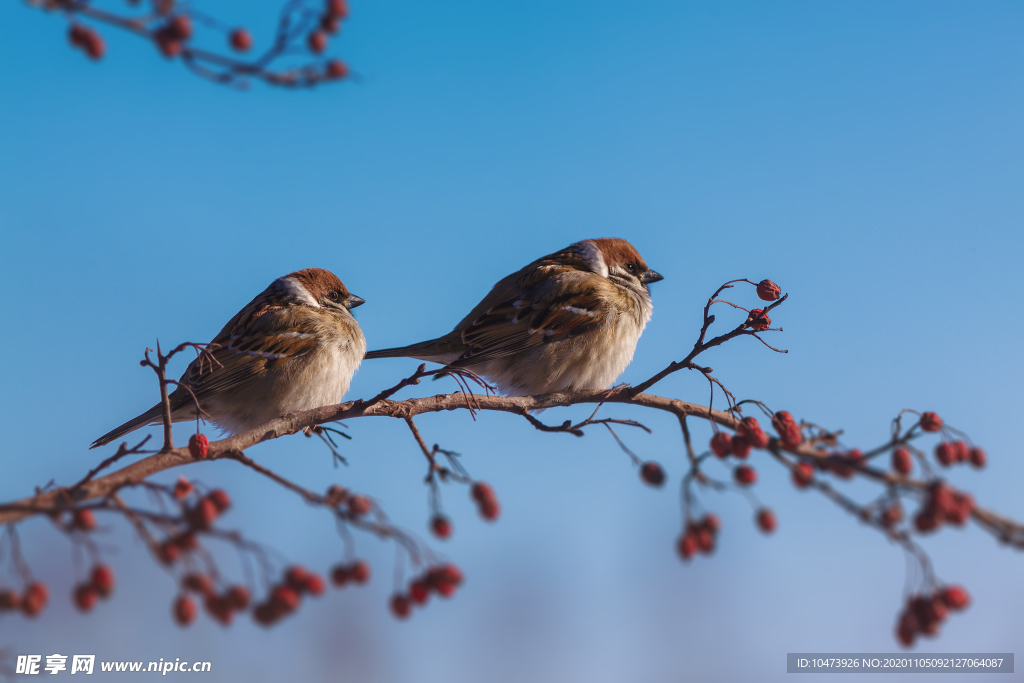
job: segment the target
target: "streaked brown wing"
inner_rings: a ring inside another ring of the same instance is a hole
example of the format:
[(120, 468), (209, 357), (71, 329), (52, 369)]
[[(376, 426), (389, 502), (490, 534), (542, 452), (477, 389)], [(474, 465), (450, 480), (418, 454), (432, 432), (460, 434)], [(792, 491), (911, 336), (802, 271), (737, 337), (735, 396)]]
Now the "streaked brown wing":
[(464, 367), (511, 355), (540, 345), (562, 341), (578, 335), (600, 324), (605, 317), (607, 306), (601, 303), (599, 276), (563, 266), (542, 266), (522, 277), (519, 282), (521, 295), (492, 306), (472, 321), (462, 332), (462, 340), (468, 348), (460, 358), (450, 364), (454, 367)]
[(209, 397), (235, 388), (268, 371), (310, 353), (316, 346), (315, 322), (295, 308), (260, 304), (258, 299), (237, 315), (211, 343), (211, 352), (215, 361), (211, 363), (209, 358), (198, 358), (190, 364), (180, 381), (190, 386), (200, 402)]

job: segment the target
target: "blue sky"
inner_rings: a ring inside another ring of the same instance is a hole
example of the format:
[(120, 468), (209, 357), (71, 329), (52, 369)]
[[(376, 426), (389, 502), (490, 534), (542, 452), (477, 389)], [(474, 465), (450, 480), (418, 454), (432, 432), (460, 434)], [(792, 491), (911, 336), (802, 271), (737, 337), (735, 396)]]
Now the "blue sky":
[[(707, 354), (706, 361), (734, 392), (845, 432), (849, 446), (877, 445), (900, 408), (934, 409), (989, 450), (992, 465), (984, 472), (956, 471), (951, 480), (997, 511), (1024, 519), (1020, 436), (1024, 174), (1024, 57), (1020, 49), (1024, 11), (1018, 3), (867, 3), (355, 2), (335, 50), (360, 76), (359, 81), (297, 93), (256, 87), (243, 94), (200, 81), (135, 39), (107, 32), (108, 56), (97, 66), (66, 46), (61, 19), (13, 2), (0, 7), (0, 282), (4, 292), (1, 498), (19, 497), (52, 479), (69, 483), (103, 456), (85, 449), (91, 440), (155, 402), (155, 382), (136, 362), (153, 342), (204, 341), (274, 278), (304, 266), (328, 267), (368, 303), (356, 311), (371, 348), (410, 343), (448, 331), (497, 279), (544, 254), (586, 237), (627, 237), (666, 279), (652, 287), (656, 312), (622, 381), (641, 382), (692, 346), (705, 298), (725, 279), (771, 277), (791, 296), (777, 314), (783, 357), (746, 338)], [(653, 435), (629, 434), (631, 448), (663, 463), (672, 479), (660, 492), (645, 487), (609, 437), (542, 434), (509, 416), (449, 414), (420, 420), (426, 439), (461, 452), (472, 474), (495, 485), (505, 516), (493, 527), (478, 520), (462, 488), (445, 492), (457, 533), (443, 548), (469, 577), (459, 596), (396, 624), (385, 612), (393, 550), (370, 538), (358, 546), (378, 571), (369, 588), (327, 595), (269, 633), (244, 622), (224, 631), (205, 618), (185, 632), (169, 623), (174, 586), (119, 523), (107, 532), (120, 581), (115, 599), (84, 618), (66, 604), (72, 574), (68, 544), (41, 521), (23, 526), (28, 560), (54, 586), (54, 605), (36, 622), (0, 619), (0, 641), (21, 653), (94, 652), (102, 659), (209, 658), (217, 680), (304, 678), (383, 681), (776, 680), (784, 676), (786, 651), (889, 652), (905, 574), (902, 552), (818, 496), (796, 492), (761, 453), (756, 494), (779, 514), (780, 529), (770, 540), (755, 533), (748, 504), (737, 495), (705, 497), (724, 522), (718, 553), (683, 567), (671, 550), (679, 526), (676, 487), (685, 467), (677, 427), (665, 416), (648, 416)], [(349, 467), (336, 471), (318, 444), (295, 436), (252, 449), (253, 457), (316, 489), (337, 481), (379, 497), (397, 523), (424, 535), (428, 508), (420, 455), (399, 424), (367, 420), (350, 424)], [(1021, 640), (1023, 558), (972, 527), (925, 540), (942, 579), (967, 585), (976, 603), (917, 651), (1012, 652)], [(237, 506), (225, 521), (321, 572), (342, 556), (328, 519), (228, 462), (193, 467), (196, 478), (231, 490)], [(368, 396), (412, 371), (412, 360), (369, 361), (356, 376), (349, 396)], [(274, 6), (224, 1), (203, 9), (267, 37)], [(694, 377), (679, 373), (657, 386), (660, 393), (703, 402), (707, 387)], [(568, 409), (543, 416), (553, 422), (581, 414)], [(874, 490), (853, 484), (849, 493), (865, 501)], [(451, 390), (433, 383), (419, 394)]]

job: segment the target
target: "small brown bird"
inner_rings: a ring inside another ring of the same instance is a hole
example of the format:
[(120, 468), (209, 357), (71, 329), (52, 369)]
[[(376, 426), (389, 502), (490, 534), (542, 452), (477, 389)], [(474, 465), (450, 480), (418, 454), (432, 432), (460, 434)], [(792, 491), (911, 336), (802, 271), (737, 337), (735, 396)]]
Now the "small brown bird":
[[(351, 293), (331, 271), (312, 267), (280, 277), (229, 321), (208, 347), (216, 362), (197, 357), (180, 378), (181, 385), (169, 395), (173, 422), (197, 419), (194, 394), (207, 418), (229, 433), (241, 433), (282, 415), (341, 402), (366, 350), (365, 338), (350, 311), (365, 301)], [(93, 449), (139, 428), (161, 422), (162, 405), (158, 405), (94, 441)]]
[(624, 239), (604, 238), (581, 241), (553, 254), (545, 256), (498, 282), (487, 296), (447, 336), (404, 347), (373, 351), (366, 358), (409, 357), (468, 369), (494, 383), (502, 393), (515, 396), (534, 395), (561, 391), (602, 389), (608, 387), (629, 365), (640, 336), (654, 310), (647, 286), (664, 278), (649, 268), (634, 247)]

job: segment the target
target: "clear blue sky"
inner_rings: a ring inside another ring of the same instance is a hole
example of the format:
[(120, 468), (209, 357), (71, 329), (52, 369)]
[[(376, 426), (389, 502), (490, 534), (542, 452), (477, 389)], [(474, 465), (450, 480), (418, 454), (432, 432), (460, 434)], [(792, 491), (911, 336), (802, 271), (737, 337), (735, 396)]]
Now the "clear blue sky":
[[(16, 2), (0, 5), (0, 278), (4, 293), (1, 499), (22, 496), (53, 478), (68, 484), (104, 455), (86, 450), (89, 441), (155, 402), (155, 382), (136, 362), (153, 342), (204, 341), (275, 277), (310, 265), (329, 268), (368, 303), (356, 312), (372, 348), (408, 343), (448, 331), (500, 276), (580, 238), (617, 235), (631, 240), (665, 280), (652, 287), (656, 312), (622, 381), (641, 381), (690, 348), (704, 299), (725, 279), (771, 277), (791, 296), (778, 313), (784, 357), (746, 339), (708, 354), (707, 361), (734, 392), (845, 432), (848, 445), (879, 444), (900, 408), (934, 409), (989, 449), (988, 471), (955, 471), (952, 480), (998, 511), (1024, 519), (1021, 449), (1024, 219), (1024, 8), (1018, 3), (882, 3), (360, 2), (352, 0), (352, 18), (335, 50), (362, 76), (360, 82), (296, 93), (261, 88), (242, 94), (198, 80), (134, 39), (107, 32), (108, 57), (97, 66), (66, 46), (62, 21)], [(904, 581), (903, 553), (816, 495), (796, 492), (761, 453), (756, 494), (779, 513), (780, 530), (769, 540), (754, 532), (748, 503), (734, 495), (705, 498), (724, 523), (717, 556), (682, 566), (671, 549), (679, 527), (676, 485), (685, 468), (677, 426), (665, 416), (649, 417), (654, 435), (629, 434), (632, 449), (663, 462), (672, 480), (663, 491), (647, 489), (609, 437), (541, 434), (509, 416), (449, 414), (421, 419), (426, 440), (463, 452), (471, 473), (494, 484), (505, 514), (493, 527), (476, 518), (463, 488), (447, 491), (456, 537), (442, 547), (469, 577), (459, 596), (397, 624), (387, 614), (392, 547), (361, 537), (359, 548), (378, 573), (366, 590), (330, 593), (269, 633), (244, 622), (224, 631), (206, 618), (184, 632), (169, 622), (174, 585), (119, 523), (108, 532), (119, 582), (116, 598), (86, 618), (69, 608), (69, 544), (40, 521), (23, 527), (28, 560), (54, 586), (54, 605), (38, 620), (0, 619), (0, 641), (21, 653), (95, 653), (102, 659), (208, 658), (218, 680), (551, 681), (782, 680), (786, 651), (895, 651), (892, 631)], [(318, 444), (296, 436), (252, 449), (252, 456), (317, 489), (336, 481), (377, 496), (398, 523), (425, 535), (427, 501), (421, 456), (399, 424), (368, 420), (351, 424), (350, 467), (336, 471)], [(1021, 642), (1024, 558), (973, 528), (926, 540), (942, 579), (967, 585), (976, 604), (918, 652), (1013, 651)], [(228, 488), (238, 504), (225, 521), (322, 572), (342, 555), (327, 518), (228, 462), (190, 468), (202, 481)], [(202, 7), (221, 18), (245, 22), (265, 41), (274, 3), (222, 2)], [(414, 361), (367, 362), (349, 394), (366, 397), (411, 371)], [(706, 385), (680, 373), (657, 387), (666, 394), (703, 402)], [(864, 501), (874, 490), (855, 485), (848, 492)], [(580, 413), (550, 411), (551, 422)]]

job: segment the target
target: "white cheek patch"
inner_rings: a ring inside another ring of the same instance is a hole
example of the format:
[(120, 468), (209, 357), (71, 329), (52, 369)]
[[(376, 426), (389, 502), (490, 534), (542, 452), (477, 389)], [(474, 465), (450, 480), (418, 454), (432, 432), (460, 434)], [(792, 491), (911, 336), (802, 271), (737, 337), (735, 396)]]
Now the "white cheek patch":
[(319, 309), (321, 306), (302, 284), (290, 277), (280, 279), (281, 285), (290, 297), (296, 300), (302, 304), (308, 305)]
[(600, 250), (590, 241), (584, 241), (577, 244), (581, 255), (590, 270), (604, 277), (608, 277), (608, 269)]

